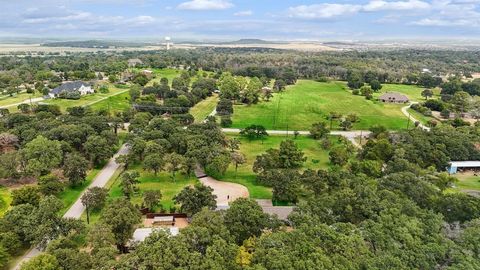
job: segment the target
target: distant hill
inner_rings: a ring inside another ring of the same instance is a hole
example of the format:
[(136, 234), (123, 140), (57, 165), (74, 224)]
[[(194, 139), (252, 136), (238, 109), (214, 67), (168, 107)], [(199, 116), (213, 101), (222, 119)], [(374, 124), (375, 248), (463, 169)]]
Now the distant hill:
[(268, 41), (260, 39), (240, 39), (240, 40), (228, 42), (224, 42), (220, 44), (233, 44), (237, 45), (248, 44), (274, 44), (278, 42), (276, 42)]
[(106, 49), (112, 47), (135, 47), (133, 48), (142, 47), (148, 45), (147, 43), (123, 42), (125, 41), (112, 41), (92, 40), (85, 41), (67, 41), (51, 42), (42, 44), (42, 46), (49, 47), (63, 47), (86, 48), (104, 48)]

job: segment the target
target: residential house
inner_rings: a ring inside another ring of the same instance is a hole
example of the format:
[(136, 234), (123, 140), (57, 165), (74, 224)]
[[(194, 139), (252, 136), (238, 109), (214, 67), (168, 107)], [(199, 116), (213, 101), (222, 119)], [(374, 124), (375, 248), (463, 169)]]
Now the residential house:
[(378, 99), (383, 102), (394, 103), (407, 103), (409, 102), (409, 98), (406, 96), (402, 94), (392, 92), (388, 92), (379, 97)]
[(75, 81), (71, 82), (68, 82), (61, 85), (51, 90), (48, 95), (51, 98), (57, 98), (62, 93), (70, 93), (78, 91), (81, 95), (85, 95), (94, 93), (94, 90), (91, 85), (82, 81)]

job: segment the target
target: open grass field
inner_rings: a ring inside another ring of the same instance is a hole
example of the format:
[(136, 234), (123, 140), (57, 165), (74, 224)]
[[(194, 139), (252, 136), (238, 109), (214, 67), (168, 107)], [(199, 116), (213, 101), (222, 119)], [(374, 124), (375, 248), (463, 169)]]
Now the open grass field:
[[(8, 105), (20, 103), (31, 98), (35, 98), (43, 96), (41, 94), (37, 92), (34, 94), (29, 94), (25, 92), (21, 92), (23, 93), (16, 94), (12, 96), (7, 95), (7, 96), (2, 95), (1, 97), (0, 95), (0, 107), (4, 106), (8, 106)], [(10, 109), (14, 108), (12, 107), (13, 108), (8, 108)], [(16, 105), (15, 108), (16, 110)]]
[(189, 112), (193, 115), (195, 119), (195, 123), (199, 123), (206, 119), (212, 112), (216, 107), (218, 102), (219, 98), (217, 94), (215, 94), (210, 97), (206, 98), (206, 99), (201, 101), (191, 108)]
[[(198, 180), (193, 176), (188, 176), (178, 173), (176, 176), (176, 181), (173, 181), (170, 174), (166, 172), (159, 172), (156, 177), (152, 172), (146, 171), (139, 165), (130, 167), (129, 170), (136, 170), (140, 173), (139, 184), (138, 183), (139, 192), (133, 195), (131, 199), (132, 203), (140, 205), (142, 204), (142, 192), (146, 190), (160, 190), (162, 194), (162, 198), (161, 203), (164, 209), (168, 211), (173, 204), (173, 197), (181, 191), (186, 186), (195, 184)], [(112, 186), (109, 193), (109, 198), (115, 198), (123, 196), (120, 184), (120, 179), (117, 179)]]
[[(405, 95), (412, 101), (420, 102), (425, 101), (425, 98), (421, 96), (421, 93), (425, 88), (414, 85), (392, 84), (382, 84), (382, 88), (379, 92), (375, 93), (374, 92), (374, 97), (377, 98), (387, 92), (395, 92), (400, 93)], [(433, 89), (434, 93), (434, 97), (439, 97), (440, 95), (440, 89), (436, 88), (438, 89)]]
[(461, 190), (473, 190), (480, 191), (480, 176), (476, 176), (472, 174), (474, 173), (469, 172), (467, 173), (461, 173), (454, 175), (460, 180), (456, 183), (456, 187)]
[[(339, 82), (333, 82), (325, 83), (308, 80), (299, 80), (296, 85), (290, 86), (282, 93), (275, 94), (271, 101), (248, 106), (246, 105), (234, 105), (233, 127), (242, 128), (252, 124), (257, 124), (262, 125), (268, 129), (279, 130), (309, 130), (313, 123), (321, 121), (328, 121), (327, 118), (330, 112), (336, 112), (346, 115), (354, 112), (361, 120), (353, 125), (353, 129), (367, 129), (373, 125), (378, 124), (383, 125), (389, 129), (396, 130), (406, 128), (407, 118), (401, 111), (402, 104), (387, 104), (376, 101), (366, 100), (364, 97), (352, 95), (350, 91), (346, 89), (346, 84)], [(333, 128), (338, 128), (338, 121), (334, 124)]]
[[(229, 135), (228, 138), (237, 138), (241, 141), (240, 152), (244, 154), (246, 158), (246, 163), (238, 167), (237, 177), (235, 177), (235, 166), (231, 164), (224, 176), (220, 177), (219, 180), (241, 184), (248, 188), (251, 198), (258, 199), (270, 199), (272, 195), (271, 188), (263, 186), (257, 182), (255, 174), (252, 169), (256, 156), (261, 155), (271, 148), (279, 148), (281, 142), (288, 138), (285, 136), (270, 136), (263, 140), (249, 140), (240, 136)], [(318, 169), (324, 169), (329, 167), (329, 161), (328, 150), (325, 150), (321, 147), (320, 142), (306, 136), (299, 136), (294, 141), (303, 152), (307, 158), (303, 168)], [(337, 137), (331, 136), (332, 146), (337, 142)], [(293, 140), (293, 135), (288, 137)]]
[[(159, 83), (161, 79), (161, 78), (165, 77), (169, 80), (169, 84), (171, 85), (173, 78), (180, 76), (181, 72), (180, 70), (167, 68), (163, 69), (153, 68), (149, 68), (147, 69), (152, 71), (155, 77), (156, 78), (151, 79), (147, 85), (147, 86), (151, 86), (155, 83)], [(136, 68), (132, 70), (140, 71), (144, 69), (140, 69)]]
[(108, 98), (95, 103), (89, 106), (92, 110), (97, 111), (102, 110), (109, 111), (112, 113), (124, 111), (127, 109), (131, 107), (130, 100), (130, 95), (127, 90), (127, 92), (122, 93), (114, 96), (108, 97)]

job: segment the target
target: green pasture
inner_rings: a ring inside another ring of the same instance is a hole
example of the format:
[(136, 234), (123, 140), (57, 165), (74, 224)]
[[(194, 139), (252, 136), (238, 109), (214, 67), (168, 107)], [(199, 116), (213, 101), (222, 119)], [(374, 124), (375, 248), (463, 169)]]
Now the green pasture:
[(216, 107), (219, 99), (218, 95), (214, 94), (216, 95), (214, 95), (203, 100), (198, 103), (193, 107), (190, 109), (190, 113), (194, 116), (196, 124), (197, 123), (199, 123), (206, 119), (212, 112)]

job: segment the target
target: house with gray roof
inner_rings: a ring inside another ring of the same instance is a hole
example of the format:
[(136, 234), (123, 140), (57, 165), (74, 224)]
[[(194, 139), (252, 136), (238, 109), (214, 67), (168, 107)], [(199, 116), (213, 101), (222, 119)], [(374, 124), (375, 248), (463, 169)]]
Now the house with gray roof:
[(406, 96), (402, 94), (393, 92), (387, 92), (378, 98), (380, 101), (388, 103), (407, 103), (409, 102), (409, 98)]
[(49, 92), (49, 97), (51, 98), (55, 98), (59, 97), (61, 93), (66, 93), (79, 92), (81, 96), (82, 95), (93, 94), (94, 90), (91, 85), (82, 81), (75, 81), (71, 82), (67, 82), (53, 89)]

